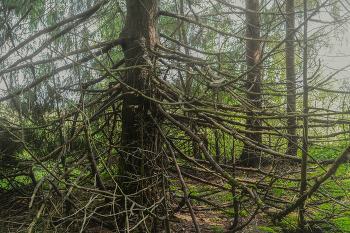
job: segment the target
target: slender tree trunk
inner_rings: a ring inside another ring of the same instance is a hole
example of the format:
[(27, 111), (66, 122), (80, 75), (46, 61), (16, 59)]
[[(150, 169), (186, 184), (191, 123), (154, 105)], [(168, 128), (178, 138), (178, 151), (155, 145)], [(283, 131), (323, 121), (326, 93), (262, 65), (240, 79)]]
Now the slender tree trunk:
[[(197, 159), (202, 159), (202, 156), (198, 143), (196, 143), (196, 141), (192, 139), (193, 156), (193, 157)], [(197, 132), (196, 127), (193, 127), (193, 132), (195, 132), (198, 137), (201, 138), (202, 135), (201, 134)]]
[[(207, 133), (206, 131), (202, 133), (200, 137), (200, 139), (201, 139), (203, 143), (205, 148), (206, 148), (207, 151), (209, 147), (209, 142), (208, 140)], [(200, 151), (200, 158), (198, 159), (202, 159), (203, 157), (202, 158), (202, 154)], [(198, 146), (198, 143), (197, 144)]]
[[(236, 187), (234, 186), (232, 186), (233, 205), (234, 211), (234, 220), (231, 226), (230, 225), (230, 229), (234, 229), (237, 227), (239, 218), (239, 201), (237, 197), (236, 196)], [(232, 152), (231, 150), (232, 158), (232, 177), (235, 178), (236, 178), (236, 171), (235, 146), (235, 140), (233, 137), (232, 146)]]
[[(287, 114), (296, 114), (296, 87), (295, 62), (294, 39), (294, 34), (286, 43), (286, 68), (287, 90)], [(295, 27), (295, 13), (294, 15), (295, 9), (294, 0), (287, 0), (286, 5), (286, 11), (287, 15), (286, 18), (286, 35), (293, 31)], [(288, 142), (287, 154), (296, 156), (298, 148), (297, 147), (297, 137), (291, 137)], [(296, 118), (288, 118), (287, 125), (292, 128), (288, 128), (288, 134), (295, 135), (297, 134), (296, 123)]]
[[(247, 69), (249, 69), (259, 62), (261, 55), (260, 42), (254, 39), (260, 39), (260, 17), (258, 13), (253, 13), (259, 11), (259, 0), (246, 0), (246, 9), (250, 11), (246, 11), (246, 37), (253, 38), (253, 40), (246, 40), (246, 55)], [(250, 92), (261, 93), (261, 68), (256, 68), (255, 70), (247, 75), (247, 83), (246, 87)], [(241, 154), (240, 159), (243, 166), (250, 167), (255, 167), (258, 162), (258, 152), (251, 148), (245, 145)], [(254, 107), (260, 109), (261, 107), (261, 98), (259, 95), (249, 94), (247, 96), (250, 101)], [(260, 120), (247, 119), (246, 122), (248, 126), (246, 130), (250, 130), (259, 131), (256, 127), (262, 125)], [(260, 143), (262, 142), (262, 138), (261, 134), (246, 134), (247, 137), (251, 139)], [(252, 116), (254, 113), (248, 113), (247, 116)]]
[(215, 161), (218, 163), (220, 163), (220, 159), (221, 155), (220, 154), (219, 139), (219, 131), (217, 130), (214, 131), (215, 137), (215, 152), (216, 156), (215, 157)]
[[(147, 116), (147, 112), (152, 110), (150, 102), (139, 95), (135, 94), (133, 95), (126, 95), (123, 100), (122, 117), (122, 134), (121, 138), (122, 144), (122, 148), (119, 159), (118, 170), (118, 184), (122, 189), (125, 194), (131, 194), (136, 192), (146, 186), (147, 180), (139, 181), (144, 179), (149, 169), (144, 166), (147, 158), (152, 155), (151, 151), (154, 151), (155, 128)], [(157, 28), (158, 0), (126, 0), (127, 12), (125, 26), (119, 37), (125, 40), (122, 46), (125, 59), (125, 67), (144, 65), (149, 65), (150, 62), (154, 63), (154, 59), (147, 53), (147, 49), (153, 50), (157, 40), (156, 36)], [(153, 74), (152, 69), (145, 69), (135, 68), (125, 72), (124, 77), (124, 81), (130, 86), (141, 91), (150, 96), (157, 98), (157, 94), (154, 91), (150, 83), (150, 79)]]
[[(193, 81), (193, 78), (191, 74), (185, 73), (185, 74), (184, 91), (186, 95), (188, 95), (190, 94)], [(181, 39), (180, 41), (186, 45), (188, 45), (188, 41), (186, 31), (185, 24), (182, 20), (180, 29)], [(181, 15), (185, 15), (184, 10), (184, 1), (182, 0), (180, 0), (180, 13)], [(185, 47), (185, 54), (190, 56), (189, 49)], [(186, 65), (186, 69), (190, 71), (190, 67), (187, 63)]]
[[(303, 144), (302, 146), (303, 150), (302, 155), (301, 176), (300, 197), (305, 193), (307, 185), (307, 170), (308, 148), (308, 117), (303, 117)], [(308, 93), (307, 72), (307, 68), (308, 64), (307, 59), (307, 52), (308, 48), (307, 43), (308, 38), (307, 37), (307, 22), (304, 26), (304, 37), (303, 44), (304, 46), (303, 57), (303, 104), (304, 114), (308, 114)], [(298, 222), (299, 232), (305, 232), (306, 223), (305, 220), (305, 202), (299, 208), (299, 220)], [(304, 0), (304, 21), (307, 17), (307, 2), (308, 1)]]

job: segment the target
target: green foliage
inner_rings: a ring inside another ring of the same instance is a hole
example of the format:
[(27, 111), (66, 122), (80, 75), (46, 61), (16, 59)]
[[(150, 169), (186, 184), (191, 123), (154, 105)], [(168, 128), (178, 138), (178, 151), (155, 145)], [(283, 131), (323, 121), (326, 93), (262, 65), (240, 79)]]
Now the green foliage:
[(215, 224), (214, 226), (210, 226), (216, 230), (214, 231), (220, 233), (224, 231), (225, 227), (221, 226)]
[[(339, 217), (340, 218), (335, 218), (333, 221), (333, 223), (335, 223), (337, 227), (345, 232), (350, 232), (350, 218), (348, 217)], [(350, 213), (348, 211), (348, 216), (349, 216)]]
[(247, 217), (248, 216), (248, 212), (244, 210), (240, 210), (242, 211), (239, 211), (238, 215), (240, 216), (238, 217)]
[(280, 197), (282, 195), (283, 191), (283, 189), (281, 189), (273, 188), (273, 193), (278, 197)]
[(225, 214), (227, 218), (231, 218), (234, 217), (234, 210), (233, 209), (229, 209), (225, 211)]
[(274, 227), (272, 228), (264, 226), (258, 226), (257, 229), (266, 231), (267, 232), (272, 233), (276, 233), (281, 231), (283, 229), (279, 227)]
[(25, 13), (28, 9), (30, 6), (31, 2), (26, 0), (15, 0), (17, 1), (9, 0), (5, 0), (1, 2), (3, 3), (2, 4), (3, 8), (7, 8), (10, 9), (14, 8), (15, 10), (15, 14), (18, 16)]

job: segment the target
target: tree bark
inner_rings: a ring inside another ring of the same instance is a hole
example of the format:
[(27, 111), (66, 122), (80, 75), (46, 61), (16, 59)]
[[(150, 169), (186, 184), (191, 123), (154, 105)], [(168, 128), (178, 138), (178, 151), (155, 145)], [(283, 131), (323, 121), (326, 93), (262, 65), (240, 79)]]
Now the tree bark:
[[(123, 100), (122, 117), (122, 137), (121, 135), (122, 148), (119, 159), (118, 170), (118, 184), (122, 189), (124, 194), (131, 194), (136, 192), (146, 186), (145, 181), (139, 181), (146, 176), (145, 171), (150, 171), (145, 166), (146, 159), (150, 156), (154, 150), (155, 130), (152, 123), (147, 116), (148, 111), (153, 112), (151, 108), (151, 103), (135, 93), (134, 95), (126, 95)], [(149, 65), (150, 69), (135, 68), (126, 71), (123, 78), (126, 84), (154, 98), (158, 97), (151, 85), (152, 68), (150, 63), (154, 64), (154, 60), (146, 50), (153, 50), (157, 41), (158, 0), (126, 0), (127, 12), (125, 26), (119, 37), (125, 42), (122, 45), (125, 60), (125, 67), (145, 65)], [(157, 116), (157, 114), (152, 115)]]
[[(307, 171), (308, 149), (308, 120), (307, 116), (303, 116), (303, 142), (302, 149), (303, 147), (302, 156), (301, 173), (300, 196), (302, 197), (306, 191), (307, 183)], [(303, 109), (303, 113), (306, 114), (309, 112), (308, 101), (308, 87), (307, 72), (308, 60), (307, 62), (308, 48), (307, 44), (308, 40), (307, 27), (307, 21), (304, 25), (304, 35), (303, 46), (304, 44), (303, 53)], [(302, 203), (299, 207), (299, 219), (298, 224), (299, 232), (306, 232), (305, 209), (305, 203)], [(307, 2), (308, 1), (304, 0), (304, 20), (307, 20)]]
[(220, 158), (221, 156), (219, 144), (219, 131), (217, 130), (214, 131), (215, 139), (215, 161), (218, 163), (220, 163)]
[[(254, 13), (259, 11), (259, 0), (246, 0), (246, 9), (250, 11), (246, 11), (246, 37), (251, 38), (246, 41), (246, 56), (247, 68), (248, 70), (258, 63), (261, 59), (261, 55), (260, 42), (255, 39), (260, 39), (260, 17), (258, 13)], [(261, 93), (261, 68), (258, 67), (247, 75), (247, 82), (246, 87), (250, 92)], [(242, 152), (241, 157), (240, 155), (241, 164), (246, 167), (255, 167), (258, 162), (258, 154), (259, 152), (245, 145)], [(261, 107), (261, 96), (252, 94), (247, 94), (248, 99), (252, 102), (252, 107), (260, 109)], [(258, 131), (257, 126), (261, 126), (261, 120), (254, 120), (248, 118), (245, 123), (249, 126), (245, 129), (250, 130)], [(255, 141), (260, 143), (262, 142), (262, 138), (261, 134), (251, 134), (247, 133), (246, 137), (250, 138)], [(246, 114), (249, 116), (253, 116), (254, 113), (250, 112)]]
[[(287, 90), (287, 114), (292, 115), (296, 113), (296, 84), (295, 65), (295, 61), (294, 38), (294, 34), (286, 42), (286, 68)], [(287, 0), (286, 5), (286, 36), (294, 30), (295, 26), (295, 7), (294, 0)], [(296, 156), (298, 148), (297, 145), (298, 142), (296, 137), (290, 137), (288, 143), (288, 147), (286, 153), (287, 154)], [(296, 118), (288, 118), (287, 123), (288, 128), (287, 133), (291, 135), (297, 135), (296, 122)]]

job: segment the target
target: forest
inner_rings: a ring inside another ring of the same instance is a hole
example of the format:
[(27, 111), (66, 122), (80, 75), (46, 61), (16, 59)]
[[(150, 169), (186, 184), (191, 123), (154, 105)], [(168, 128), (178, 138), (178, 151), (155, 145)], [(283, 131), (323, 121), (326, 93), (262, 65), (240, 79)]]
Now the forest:
[(349, 77), (350, 57), (350, 0), (92, 0), (0, 0), (0, 232), (121, 232), (125, 233), (224, 232), (350, 232), (350, 172), (348, 167), (350, 156), (350, 81)]

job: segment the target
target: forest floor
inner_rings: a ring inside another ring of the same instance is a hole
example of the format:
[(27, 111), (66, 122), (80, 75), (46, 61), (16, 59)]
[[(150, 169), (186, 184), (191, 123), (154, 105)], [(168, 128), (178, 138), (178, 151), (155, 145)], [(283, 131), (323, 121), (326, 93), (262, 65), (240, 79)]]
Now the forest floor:
[[(198, 223), (202, 233), (221, 233), (227, 232), (233, 221), (233, 215), (224, 212), (194, 200), (191, 200), (192, 206)], [(171, 229), (175, 232), (187, 233), (196, 232), (190, 213), (186, 205), (177, 213), (174, 214), (170, 220)], [(244, 229), (236, 232), (248, 233), (249, 232), (263, 233), (270, 232), (270, 233), (277, 232), (282, 232), (280, 228), (272, 225), (267, 216), (260, 211)], [(232, 194), (228, 191), (223, 191), (208, 199), (222, 206), (228, 206), (227, 210), (233, 210), (233, 206), (229, 207), (232, 202)], [(197, 189), (201, 190), (210, 188), (212, 188), (192, 180), (188, 180), (185, 178), (189, 191), (190, 192)], [(240, 211), (239, 225), (243, 224), (248, 221), (251, 215), (246, 212), (252, 213), (255, 209), (246, 209), (246, 211)], [(250, 180), (257, 180), (261, 177), (255, 173), (246, 173), (238, 172), (238, 176), (246, 178)], [(222, 179), (214, 178), (209, 181), (222, 186)], [(209, 177), (199, 177), (207, 181)], [(180, 201), (178, 198), (178, 202), (174, 204), (174, 206), (178, 205)], [(197, 178), (198, 174), (196, 174)]]
[[(184, 178), (186, 183), (189, 194), (195, 196), (207, 193), (216, 192), (215, 195), (206, 196), (205, 199), (214, 203), (222, 207), (226, 212), (217, 209), (208, 205), (203, 202), (191, 199), (191, 203), (198, 223), (202, 233), (211, 232), (216, 233), (223, 232), (228, 232), (228, 228), (232, 225), (233, 219), (232, 194), (227, 184), (223, 184), (223, 181), (219, 178), (210, 178), (195, 172), (191, 172), (194, 176), (219, 186), (226, 187), (226, 190), (219, 191), (213, 186), (195, 181), (191, 179)], [(15, 232), (22, 223), (28, 222), (28, 213), (34, 217), (35, 213), (29, 213), (28, 208), (30, 197), (16, 199), (16, 195), (12, 195), (8, 192), (6, 196), (0, 195), (1, 200), (0, 219), (0, 232)], [(172, 232), (188, 233), (195, 232), (194, 225), (188, 209), (185, 204), (177, 213), (169, 212), (170, 218), (170, 225)], [(273, 226), (267, 216), (260, 211), (244, 229), (236, 232), (255, 232), (259, 233), (266, 232), (283, 232), (280, 227)], [(172, 210), (178, 208), (182, 198), (181, 197), (182, 194), (181, 187), (176, 174), (169, 174), (169, 185), (172, 192), (170, 200)], [(247, 197), (244, 206), (240, 208), (239, 225), (244, 224), (250, 217), (254, 210), (255, 203), (251, 203)], [(253, 182), (261, 180), (263, 176), (253, 172), (248, 172), (244, 173), (239, 171), (236, 176)], [(83, 232), (85, 233), (106, 232), (112, 232), (98, 226), (97, 223), (89, 222)], [(71, 226), (70, 230), (65, 232), (80, 232), (78, 224), (75, 226)], [(158, 225), (159, 233), (164, 233), (164, 227), (159, 221)], [(13, 222), (12, 226), (6, 223), (10, 218)], [(283, 196), (279, 197), (288, 199), (291, 197)], [(103, 198), (99, 202), (104, 203)], [(101, 214), (108, 214), (106, 209), (106, 213), (102, 212)], [(2, 222), (2, 219), (6, 219), (6, 222)], [(6, 229), (1, 226), (7, 225)], [(113, 224), (113, 219), (111, 219), (111, 224)]]
[[(201, 211), (200, 213), (196, 213), (197, 220), (202, 233), (212, 233), (227, 232), (228, 228), (231, 226), (233, 219), (222, 213), (217, 211), (206, 210), (208, 211)], [(171, 220), (171, 227), (174, 232), (188, 233), (192, 232), (196, 232), (190, 215), (188, 211), (182, 211), (176, 215)], [(267, 220), (262, 214), (258, 214), (250, 223), (249, 225), (242, 230), (237, 232), (255, 232), (260, 233), (271, 232), (270, 224)], [(243, 222), (248, 219), (242, 219)]]

